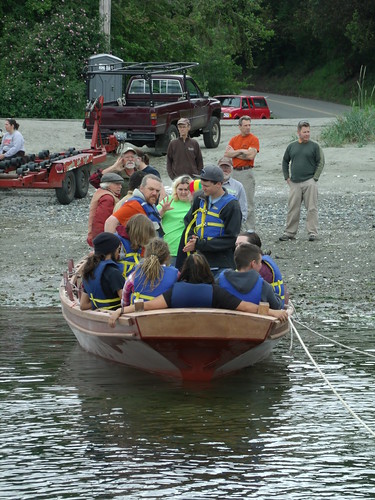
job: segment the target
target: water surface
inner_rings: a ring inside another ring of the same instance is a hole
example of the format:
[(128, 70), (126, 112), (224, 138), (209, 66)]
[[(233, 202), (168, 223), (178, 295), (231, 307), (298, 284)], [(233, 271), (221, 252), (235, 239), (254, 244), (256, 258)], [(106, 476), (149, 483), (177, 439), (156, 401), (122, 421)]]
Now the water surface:
[[(63, 498), (242, 499), (374, 498), (375, 492), (375, 439), (353, 419), (325, 384), (295, 339), (291, 353), (288, 338), (279, 344), (271, 358), (256, 366), (210, 384), (188, 384), (147, 374), (97, 358), (81, 350), (57, 308), (25, 309), (1, 308), (0, 401), (0, 498), (31, 499)], [(316, 360), (336, 389), (371, 428), (375, 430), (374, 359), (347, 351), (299, 329)], [(315, 326), (320, 332), (361, 349), (373, 349), (374, 327), (364, 327), (354, 332), (339, 325), (321, 324)]]

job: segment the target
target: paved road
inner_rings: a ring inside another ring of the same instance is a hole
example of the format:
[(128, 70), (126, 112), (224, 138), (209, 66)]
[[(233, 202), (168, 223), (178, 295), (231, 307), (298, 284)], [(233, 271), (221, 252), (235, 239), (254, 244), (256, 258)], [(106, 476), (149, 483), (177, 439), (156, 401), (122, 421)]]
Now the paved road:
[(272, 116), (275, 118), (296, 118), (300, 119), (307, 118), (311, 118), (334, 117), (350, 110), (350, 107), (348, 106), (310, 99), (272, 94), (266, 92), (251, 90), (251, 95), (264, 95), (267, 99), (268, 104), (272, 112)]

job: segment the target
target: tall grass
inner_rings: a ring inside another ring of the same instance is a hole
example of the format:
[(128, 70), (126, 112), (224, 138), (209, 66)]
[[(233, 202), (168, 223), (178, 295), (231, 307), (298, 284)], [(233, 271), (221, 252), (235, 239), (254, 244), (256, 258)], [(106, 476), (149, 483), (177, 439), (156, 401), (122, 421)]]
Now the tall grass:
[(352, 143), (358, 143), (358, 146), (362, 146), (370, 142), (375, 142), (375, 106), (373, 102), (373, 98), (375, 90), (375, 84), (369, 95), (365, 86), (366, 66), (361, 66), (359, 77), (357, 84), (358, 88), (357, 99), (358, 102), (353, 101), (351, 111), (337, 118), (335, 122), (324, 128), (321, 135), (322, 142), (327, 146), (337, 147)]

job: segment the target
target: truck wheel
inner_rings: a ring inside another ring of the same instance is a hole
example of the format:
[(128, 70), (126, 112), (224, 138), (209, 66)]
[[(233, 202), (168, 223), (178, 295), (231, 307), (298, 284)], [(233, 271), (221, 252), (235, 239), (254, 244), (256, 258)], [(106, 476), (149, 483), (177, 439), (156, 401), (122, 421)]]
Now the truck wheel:
[(56, 191), (56, 196), (59, 202), (64, 205), (70, 204), (74, 198), (76, 189), (76, 179), (73, 172), (69, 170), (66, 174), (62, 184), (62, 188), (56, 188), (55, 193)]
[(174, 124), (170, 125), (166, 133), (158, 138), (155, 145), (155, 150), (156, 154), (166, 154), (170, 141), (175, 139), (179, 137), (178, 129)]
[(84, 166), (79, 168), (74, 171), (75, 175), (76, 186), (75, 189), (75, 198), (79, 199), (84, 198), (87, 194), (89, 187), (89, 168), (86, 166)]
[(208, 125), (203, 134), (204, 143), (207, 148), (217, 148), (220, 142), (221, 133), (220, 120), (216, 117), (211, 117)]

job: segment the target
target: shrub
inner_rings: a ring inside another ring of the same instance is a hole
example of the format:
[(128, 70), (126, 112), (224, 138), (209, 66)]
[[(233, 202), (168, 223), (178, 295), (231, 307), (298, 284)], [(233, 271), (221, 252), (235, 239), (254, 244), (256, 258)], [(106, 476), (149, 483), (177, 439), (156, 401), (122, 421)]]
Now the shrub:
[(322, 140), (326, 146), (338, 147), (350, 143), (358, 143), (359, 147), (375, 140), (375, 107), (369, 106), (364, 109), (363, 110), (354, 105), (351, 111), (337, 118), (335, 123), (324, 128), (321, 135)]
[(101, 38), (98, 22), (87, 16), (85, 10), (78, 8), (73, 10), (65, 7), (61, 7), (35, 23), (33, 21), (4, 19), (3, 38), (8, 43), (0, 49), (0, 85), (2, 89), (2, 116), (57, 118), (77, 118), (83, 116), (86, 98), (83, 70), (86, 60), (99, 49)]

